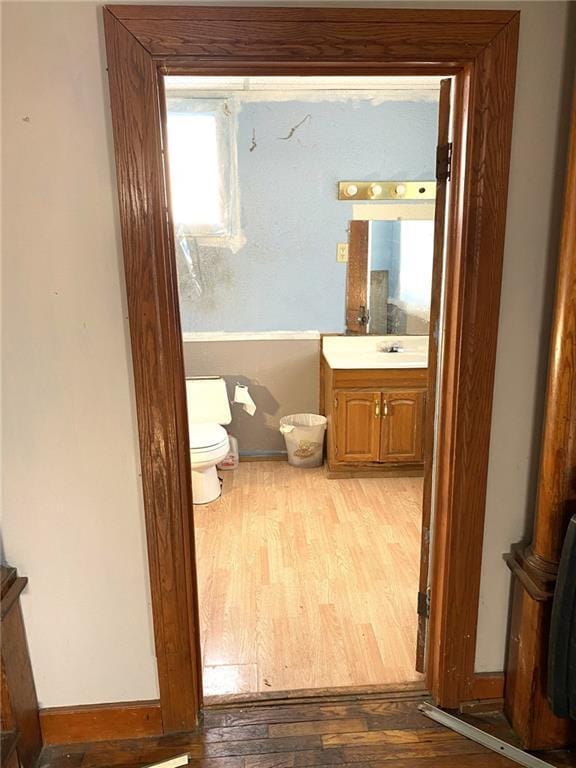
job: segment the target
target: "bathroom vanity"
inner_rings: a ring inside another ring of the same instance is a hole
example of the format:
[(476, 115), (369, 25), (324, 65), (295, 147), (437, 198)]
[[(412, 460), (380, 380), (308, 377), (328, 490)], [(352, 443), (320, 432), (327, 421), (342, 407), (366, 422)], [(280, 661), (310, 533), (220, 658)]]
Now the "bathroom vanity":
[[(329, 474), (333, 476), (378, 475), (422, 475), (424, 466), (424, 424), (426, 408), (428, 367), (428, 337), (325, 336), (323, 340), (321, 364), (321, 407), (328, 420), (327, 441), (327, 458)], [(380, 351), (394, 346), (400, 347), (398, 352)]]

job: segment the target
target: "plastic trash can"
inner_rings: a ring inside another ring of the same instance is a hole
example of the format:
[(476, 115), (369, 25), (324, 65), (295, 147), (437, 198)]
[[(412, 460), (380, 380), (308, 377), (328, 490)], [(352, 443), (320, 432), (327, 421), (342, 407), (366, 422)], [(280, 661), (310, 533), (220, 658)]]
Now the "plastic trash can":
[(321, 466), (323, 462), (323, 446), (327, 420), (324, 416), (304, 413), (302, 414), (294, 414), (281, 417), (279, 429), (284, 436), (287, 449), (289, 463), (294, 466), (307, 468)]

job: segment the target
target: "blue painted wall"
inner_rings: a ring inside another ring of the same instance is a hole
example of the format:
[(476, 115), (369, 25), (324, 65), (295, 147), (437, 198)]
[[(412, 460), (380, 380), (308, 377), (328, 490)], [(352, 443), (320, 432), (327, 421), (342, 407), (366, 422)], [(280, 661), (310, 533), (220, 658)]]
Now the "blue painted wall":
[[(376, 105), (366, 101), (245, 102), (237, 114), (237, 146), (241, 226), (247, 243), (234, 254), (230, 248), (192, 247), (194, 274), (188, 269), (183, 259), (179, 258), (181, 312), (183, 331), (241, 331), (317, 329), (326, 332), (343, 332), (346, 265), (336, 262), (336, 244), (347, 240), (347, 224), (352, 215), (352, 203), (337, 200), (337, 181), (347, 179), (371, 179), (426, 180), (434, 177), (437, 112), (436, 102), (386, 102)], [(284, 139), (299, 122), (304, 120), (289, 139)]]

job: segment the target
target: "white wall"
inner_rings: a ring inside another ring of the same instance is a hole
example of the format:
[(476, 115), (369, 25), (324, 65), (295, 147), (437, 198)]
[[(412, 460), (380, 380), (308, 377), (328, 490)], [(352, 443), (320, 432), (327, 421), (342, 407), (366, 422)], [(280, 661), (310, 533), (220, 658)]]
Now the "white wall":
[(22, 4), (5, 4), (3, 50), (4, 100), (3, 120), (4, 190), (4, 496), (3, 535), (6, 560), (30, 579), (23, 606), (39, 700), (45, 706), (155, 698), (157, 692), (132, 383), (107, 104), (98, 13), (94, 5)]
[[(4, 543), (7, 560), (31, 578), (23, 607), (40, 700), (44, 706), (149, 698), (158, 695), (152, 640), (134, 409), (115, 195), (100, 8), (92, 3), (61, 4), (49, 2), (3, 4), (4, 299)], [(522, 8), (521, 45), (495, 403), (477, 662), (479, 671), (502, 668), (509, 579), (500, 554), (522, 535), (533, 504), (534, 472), (540, 426), (546, 338), (550, 311), (550, 285), (561, 201), (557, 156), (567, 129), (568, 104), (561, 99), (567, 6), (561, 3), (502, 3), (500, 7)], [(452, 3), (453, 7), (482, 7), (481, 3)]]

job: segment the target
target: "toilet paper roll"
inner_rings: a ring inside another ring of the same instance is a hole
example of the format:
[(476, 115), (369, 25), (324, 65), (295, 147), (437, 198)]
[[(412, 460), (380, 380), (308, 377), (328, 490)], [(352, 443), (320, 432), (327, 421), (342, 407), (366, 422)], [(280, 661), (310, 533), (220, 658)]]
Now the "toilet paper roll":
[(256, 410), (256, 406), (250, 394), (246, 385), (237, 384), (235, 388), (234, 398), (233, 402), (241, 405), (244, 411), (253, 416)]

